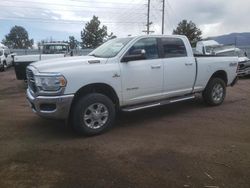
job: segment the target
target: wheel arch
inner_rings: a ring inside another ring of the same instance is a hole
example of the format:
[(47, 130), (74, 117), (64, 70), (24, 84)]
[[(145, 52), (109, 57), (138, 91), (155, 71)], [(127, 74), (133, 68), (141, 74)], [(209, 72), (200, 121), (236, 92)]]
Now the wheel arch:
[(227, 86), (228, 84), (228, 78), (227, 74), (225, 70), (219, 70), (215, 72), (214, 72), (210, 78), (207, 84), (208, 84), (210, 80), (214, 78), (218, 78), (222, 79), (225, 83)]
[(92, 93), (100, 93), (105, 95), (111, 99), (114, 104), (115, 104), (116, 108), (118, 108), (120, 103), (119, 98), (114, 88), (111, 86), (107, 84), (103, 83), (91, 83), (93, 84), (89, 84), (82, 87), (76, 92), (74, 98), (72, 102), (71, 108), (79, 98), (85, 95)]

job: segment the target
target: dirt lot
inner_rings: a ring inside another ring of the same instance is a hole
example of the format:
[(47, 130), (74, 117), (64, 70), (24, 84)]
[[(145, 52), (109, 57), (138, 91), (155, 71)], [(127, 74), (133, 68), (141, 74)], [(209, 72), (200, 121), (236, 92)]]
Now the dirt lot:
[(215, 186), (229, 188), (250, 188), (250, 79), (243, 79), (233, 88), (228, 88), (228, 94), (224, 104), (213, 108), (205, 106), (201, 99), (133, 113), (121, 114), (112, 130), (102, 135), (94, 137), (78, 137), (66, 127), (63, 122), (43, 119), (32, 113), (25, 99), (25, 87), (22, 81), (16, 81), (13, 69), (0, 74), (0, 187), (103, 187), (107, 188), (116, 187), (140, 187), (144, 188), (163, 187), (204, 187)]

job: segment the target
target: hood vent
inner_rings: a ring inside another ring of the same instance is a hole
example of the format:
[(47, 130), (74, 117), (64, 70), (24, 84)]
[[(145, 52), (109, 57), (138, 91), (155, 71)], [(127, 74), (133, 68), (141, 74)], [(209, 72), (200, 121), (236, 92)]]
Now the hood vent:
[(95, 64), (100, 63), (100, 60), (89, 60), (88, 63), (91, 64)]

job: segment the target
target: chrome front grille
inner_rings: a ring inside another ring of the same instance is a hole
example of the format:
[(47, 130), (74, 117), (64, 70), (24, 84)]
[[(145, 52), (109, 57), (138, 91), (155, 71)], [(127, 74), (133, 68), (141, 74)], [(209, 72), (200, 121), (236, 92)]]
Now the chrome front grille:
[(35, 93), (37, 90), (35, 83), (34, 75), (33, 71), (28, 68), (26, 70), (27, 82), (30, 89)]

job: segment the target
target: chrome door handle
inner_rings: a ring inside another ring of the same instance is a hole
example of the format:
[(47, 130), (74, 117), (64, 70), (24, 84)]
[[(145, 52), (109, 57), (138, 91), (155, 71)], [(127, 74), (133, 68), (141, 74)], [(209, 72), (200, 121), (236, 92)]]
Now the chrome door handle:
[(192, 63), (185, 63), (186, 66), (190, 66), (194, 64)]
[(161, 65), (151, 65), (151, 68), (154, 69), (160, 69), (161, 67)]

